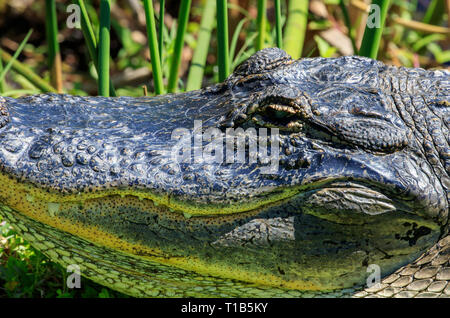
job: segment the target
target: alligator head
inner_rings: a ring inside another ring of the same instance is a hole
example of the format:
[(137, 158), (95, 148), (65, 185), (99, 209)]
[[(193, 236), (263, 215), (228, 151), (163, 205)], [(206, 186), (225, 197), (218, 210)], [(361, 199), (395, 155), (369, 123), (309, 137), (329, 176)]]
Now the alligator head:
[[(228, 295), (244, 295), (249, 285), (261, 291), (293, 289), (328, 290), (366, 283), (368, 264), (377, 264), (384, 275), (413, 260), (448, 231), (449, 145), (449, 74), (441, 71), (396, 68), (362, 57), (323, 58), (293, 60), (281, 49), (265, 49), (250, 57), (223, 83), (198, 91), (154, 97), (82, 97), (63, 95), (38, 95), (18, 99), (2, 98), (0, 102), (0, 212), (19, 223), (18, 229), (53, 259), (64, 264), (76, 263), (84, 250), (69, 242), (72, 237), (88, 242), (84, 260), (93, 264), (82, 268), (82, 274), (111, 287), (136, 295), (147, 295), (146, 290), (169, 287), (175, 295)], [(53, 242), (50, 246), (36, 238), (44, 234)], [(109, 277), (105, 272), (114, 270), (124, 276)], [(185, 281), (170, 270), (182, 271)], [(214, 288), (204, 287), (205, 281), (213, 281)]]

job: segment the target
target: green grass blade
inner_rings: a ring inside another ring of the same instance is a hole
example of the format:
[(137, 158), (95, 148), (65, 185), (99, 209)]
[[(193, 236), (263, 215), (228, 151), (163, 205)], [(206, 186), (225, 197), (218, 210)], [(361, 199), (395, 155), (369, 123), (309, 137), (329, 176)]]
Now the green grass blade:
[[(369, 13), (369, 15), (363, 37), (361, 45), (359, 52), (359, 55), (375, 59), (377, 58), (379, 46), (381, 39), (384, 26), (389, 5), (389, 0), (373, 0), (372, 3), (373, 5), (377, 5), (379, 9), (379, 26), (373, 26), (370, 20), (372, 15), (376, 15), (378, 12), (373, 10), (373, 13)], [(374, 20), (376, 22), (377, 18), (376, 16)]]
[(99, 67), (98, 72), (98, 94), (102, 96), (109, 96), (109, 72), (110, 50), (110, 4), (111, 6), (110, 0), (100, 0), (100, 30), (99, 35), (98, 58), (98, 63)]
[[(4, 76), (0, 81), (0, 94), (3, 94), (5, 90), (5, 81)], [(3, 71), (3, 58), (2, 60), (1, 55), (2, 51), (0, 47), (0, 75)]]
[(25, 95), (31, 95), (40, 93), (40, 91), (35, 89), (18, 89), (14, 90), (9, 90), (6, 92), (2, 94), (2, 96), (7, 97), (17, 97)]
[(358, 54), (358, 50), (356, 45), (355, 38), (354, 28), (352, 26), (348, 12), (347, 8), (344, 2), (344, 0), (339, 0), (339, 5), (341, 9), (344, 19), (344, 21), (348, 31), (348, 35), (351, 41), (352, 46), (354, 54)]
[(257, 24), (258, 34), (255, 47), (257, 52), (258, 51), (264, 48), (265, 44), (266, 26), (266, 21), (267, 1), (265, 0), (258, 0), (257, 5)]
[(225, 80), (228, 76), (230, 71), (229, 61), (228, 34), (228, 5), (226, 0), (217, 0), (217, 45), (218, 53), (217, 51), (218, 59), (219, 81), (221, 82)]
[(45, 15), (46, 23), (46, 33), (48, 49), (48, 64), (50, 71), (50, 76), (51, 82), (58, 92), (62, 93), (62, 70), (60, 50), (58, 40), (58, 31), (57, 24), (56, 7), (55, 0), (46, 0), (46, 17)]
[(308, 15), (308, 10), (309, 0), (296, 0), (294, 1), (289, 1), (288, 10), (288, 17), (285, 29), (283, 46), (286, 52), (291, 55), (292, 58), (296, 59), (302, 56), (302, 52), (303, 48), (305, 35), (307, 27)]
[[(52, 86), (42, 79), (32, 71), (29, 67), (22, 63), (16, 60), (16, 57), (9, 55), (9, 54), (1, 50), (1, 59), (9, 65), (9, 67), (17, 73), (23, 76), (35, 86), (43, 92), (51, 92), (56, 93), (56, 90)], [(4, 77), (8, 70), (7, 71), (6, 66), (0, 76), (0, 81)], [(19, 51), (19, 49), (15, 52)]]
[(446, 35), (442, 34), (438, 34), (432, 33), (434, 34), (427, 35), (422, 37), (417, 41), (413, 44), (412, 49), (416, 52), (424, 48), (429, 44), (433, 42), (442, 41), (443, 41), (447, 38)]
[(160, 59), (161, 66), (163, 64), (163, 60), (164, 36), (164, 31), (163, 33), (164, 28), (164, 24), (165, 4), (165, 0), (160, 0), (159, 22), (159, 27), (158, 42), (159, 46), (158, 44)]
[[(98, 74), (99, 72), (98, 61), (97, 42), (96, 38), (89, 16), (85, 5), (84, 0), (76, 0), (76, 4), (78, 4), (80, 8), (81, 18), (81, 28), (88, 50), (88, 52), (95, 67)], [(115, 89), (110, 79), (109, 86), (110, 84), (110, 96), (116, 96)]]
[(178, 20), (178, 25), (176, 37), (174, 50), (174, 54), (171, 65), (168, 83), (168, 89), (169, 93), (176, 93), (179, 74), (179, 69), (181, 61), (181, 56), (184, 44), (184, 39), (186, 31), (190, 10), (191, 0), (182, 0), (181, 2)]
[(283, 48), (282, 41), (282, 31), (281, 4), (281, 0), (275, 0), (275, 17), (276, 37), (276, 43), (277, 47), (281, 49)]
[(2, 57), (7, 63), (3, 70), (0, 74), (0, 81), (2, 81), (9, 70), (13, 65), (14, 61), (16, 61), (19, 55), (27, 42), (33, 31), (31, 28), (21, 43), (11, 59), (8, 58), (4, 58), (5, 55), (7, 57), (6, 52), (2, 52)]
[(229, 55), (229, 56), (232, 62), (233, 60), (234, 56), (235, 58), (235, 53), (239, 36), (243, 27), (245, 23), (249, 21), (249, 19), (247, 18), (243, 18), (245, 19), (240, 20), (234, 31), (234, 33), (230, 44)]
[(213, 29), (214, 25), (216, 9), (216, 0), (207, 0), (203, 8), (199, 34), (198, 35), (197, 44), (192, 60), (187, 81), (186, 88), (187, 91), (195, 90), (201, 88), (205, 65), (210, 45), (211, 33)]
[(423, 23), (437, 25), (441, 22), (442, 18), (446, 11), (445, 0), (432, 0), (429, 4), (426, 12), (422, 21)]
[(255, 40), (257, 36), (257, 33), (255, 32), (247, 38), (247, 39), (233, 60), (232, 67), (233, 70), (236, 67), (242, 62), (253, 54), (255, 53), (255, 48), (254, 46), (250, 47), (250, 46)]
[(148, 41), (149, 46), (153, 77), (155, 91), (156, 95), (163, 94), (164, 90), (163, 79), (161, 65), (161, 61), (158, 48), (157, 36), (155, 23), (154, 16), (153, 4), (151, 0), (144, 0), (144, 9), (146, 17), (146, 22)]
[(80, 23), (82, 32), (91, 58), (97, 69), (98, 63), (97, 48), (97, 44), (96, 37), (91, 24), (89, 16), (87, 12), (86, 7), (83, 0), (76, 0), (76, 2), (80, 8), (81, 16)]
[(438, 44), (433, 42), (434, 43), (430, 43), (427, 45), (427, 49), (433, 54), (436, 61), (440, 64), (444, 64), (450, 62), (450, 50), (443, 50)]

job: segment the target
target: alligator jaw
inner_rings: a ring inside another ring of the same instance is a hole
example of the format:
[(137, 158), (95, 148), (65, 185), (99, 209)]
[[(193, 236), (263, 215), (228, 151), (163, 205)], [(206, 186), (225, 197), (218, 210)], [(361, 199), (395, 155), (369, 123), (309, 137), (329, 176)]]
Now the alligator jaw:
[[(111, 231), (115, 220), (120, 224), (128, 223), (128, 227), (133, 225), (146, 227), (150, 223), (160, 222), (159, 229), (162, 233), (157, 233), (159, 240), (164, 240), (165, 223), (180, 224), (193, 231), (198, 227), (203, 227), (202, 231), (204, 236), (206, 246), (210, 247), (215, 244), (220, 248), (220, 235), (214, 235), (215, 227), (219, 227), (224, 224), (229, 228), (233, 228), (238, 224), (254, 218), (260, 213), (260, 209), (248, 212), (206, 217), (194, 217), (186, 213), (182, 214), (163, 205), (141, 196), (96, 193), (88, 197), (79, 196), (78, 201), (63, 195), (59, 196), (54, 193), (50, 195), (32, 185), (25, 185), (5, 176), (0, 173), (0, 182), (2, 186), (0, 190), (0, 213), (16, 225), (20, 219), (20, 226), (16, 229), (24, 234), (32, 243), (42, 236), (51, 237), (58, 233), (67, 237), (67, 241), (75, 239), (87, 240), (84, 244), (93, 243), (116, 252), (124, 253), (138, 259), (141, 258), (159, 266), (165, 266), (174, 267), (189, 271), (186, 275), (209, 275), (231, 279), (243, 280), (262, 286), (280, 286), (290, 289), (299, 289), (316, 290), (321, 288), (309, 282), (290, 282), (271, 274), (257, 275), (250, 271), (235, 269), (227, 273), (228, 269), (220, 264), (211, 264), (200, 258), (189, 255), (174, 255), (166, 249), (150, 246), (141, 240), (124, 236), (124, 234)], [(91, 266), (99, 266), (101, 272), (111, 264), (106, 263), (101, 259), (86, 260), (92, 262)], [(187, 233), (181, 239), (187, 245), (171, 246), (177, 249), (190, 249), (189, 242), (193, 237)], [(64, 263), (64, 260), (55, 258), (59, 251), (51, 244), (55, 250), (43, 251), (55, 261)], [(125, 267), (121, 268), (117, 265), (115, 269), (131, 275), (130, 268)], [(33, 236), (37, 227), (41, 232)], [(77, 246), (70, 246), (70, 250), (77, 250)], [(52, 233), (45, 233), (50, 227)], [(248, 288), (245, 282), (242, 288)], [(200, 248), (205, 248), (202, 242)], [(110, 286), (120, 290), (117, 286)], [(64, 255), (70, 251), (62, 252)], [(127, 217), (126, 212), (131, 212)], [(91, 277), (95, 280), (99, 277)], [(134, 219), (129, 218), (131, 214)], [(208, 279), (214, 280), (212, 276)]]
[[(392, 203), (361, 186), (344, 189), (337, 185), (333, 187), (321, 185), (318, 189), (300, 193), (287, 199), (247, 212), (205, 216), (194, 216), (170, 211), (167, 207), (148, 199), (132, 195), (104, 194), (94, 194), (90, 197), (77, 200), (57, 199), (56, 194), (52, 194), (52, 201), (42, 200), (44, 194), (31, 185), (25, 185), (0, 175), (3, 187), (0, 191), (0, 196), (10, 212), (15, 211), (13, 217), (33, 220), (64, 233), (128, 255), (131, 259), (136, 258), (202, 275), (219, 277), (231, 280), (239, 280), (245, 284), (255, 284), (265, 289), (275, 287), (298, 290), (328, 290), (356, 285), (366, 273), (364, 263), (375, 258), (389, 272), (399, 261), (404, 262), (405, 255), (416, 256), (434, 240), (438, 232), (437, 226), (421, 218), (411, 217), (408, 213), (394, 212), (399, 216), (391, 218)], [(350, 196), (355, 194), (370, 201), (378, 197), (385, 211), (377, 211), (384, 215), (377, 220), (375, 214), (348, 218), (330, 212), (330, 205), (322, 210), (313, 209), (318, 200), (323, 202), (331, 188), (332, 195), (344, 191)], [(385, 236), (404, 223), (409, 221), (417, 227), (431, 230), (418, 236), (411, 248), (407, 232), (411, 228), (407, 226), (396, 234), (407, 239), (393, 250), (389, 260), (369, 246), (378, 240), (376, 244), (382, 250), (397, 239)], [(345, 238), (348, 252), (339, 252), (340, 248), (333, 243)], [(96, 259), (96, 266), (109, 268), (104, 261)], [(363, 225), (363, 232), (355, 231), (355, 224)], [(324, 235), (317, 236), (317, 227), (323, 228)], [(375, 233), (381, 224), (387, 224), (379, 234)], [(333, 278), (334, 273), (341, 273), (342, 279)], [(363, 236), (367, 240), (368, 244), (359, 244)], [(119, 269), (129, 274), (130, 268)], [(327, 249), (335, 251), (328, 255)], [(264, 264), (263, 267), (249, 264)], [(302, 265), (308, 260), (307, 266)]]

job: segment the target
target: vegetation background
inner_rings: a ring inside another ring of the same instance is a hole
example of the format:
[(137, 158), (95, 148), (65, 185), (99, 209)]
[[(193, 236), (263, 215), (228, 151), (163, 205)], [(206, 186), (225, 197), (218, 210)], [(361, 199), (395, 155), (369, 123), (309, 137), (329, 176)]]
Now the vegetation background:
[[(370, 1), (356, 0), (228, 0), (162, 0), (158, 1), (140, 0), (79, 0), (73, 1), (51, 0), (0, 0), (0, 95), (14, 97), (45, 92), (58, 92), (79, 95), (99, 95), (138, 96), (197, 89), (222, 80), (240, 63), (261, 48), (278, 46), (284, 49), (295, 58), (306, 57), (333, 57), (356, 54), (370, 56), (391, 65), (432, 69), (450, 67), (450, 0), (373, 0), (381, 9), (381, 28), (367, 31), (367, 19), (371, 19)], [(0, 297), (127, 297), (83, 278), (81, 289), (68, 289), (65, 282), (68, 274), (65, 269), (52, 262), (17, 235), (11, 226), (0, 219)], [(68, 12), (68, 6), (73, 3), (82, 6), (81, 28), (70, 28), (72, 10)]]

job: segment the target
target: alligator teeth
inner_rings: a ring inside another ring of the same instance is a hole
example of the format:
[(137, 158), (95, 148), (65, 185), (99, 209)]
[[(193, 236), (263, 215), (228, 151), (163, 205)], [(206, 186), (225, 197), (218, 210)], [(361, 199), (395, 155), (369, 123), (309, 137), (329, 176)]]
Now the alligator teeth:
[(292, 114), (296, 114), (297, 112), (293, 107), (284, 105), (275, 104), (271, 104), (266, 107), (272, 109), (276, 111), (281, 111), (286, 112)]
[(302, 123), (298, 121), (292, 121), (287, 124), (287, 128), (292, 129), (302, 129), (303, 127), (303, 123)]

